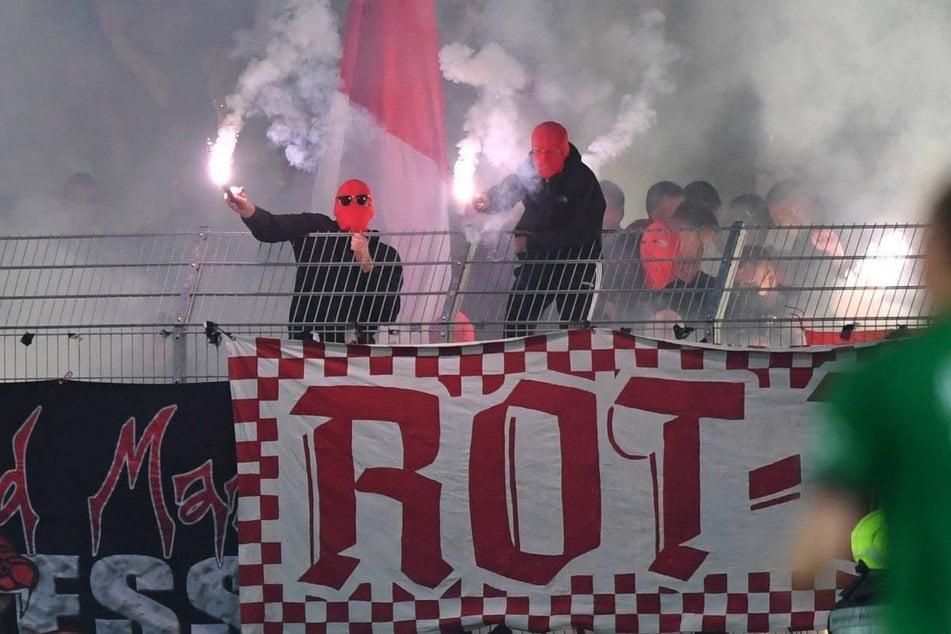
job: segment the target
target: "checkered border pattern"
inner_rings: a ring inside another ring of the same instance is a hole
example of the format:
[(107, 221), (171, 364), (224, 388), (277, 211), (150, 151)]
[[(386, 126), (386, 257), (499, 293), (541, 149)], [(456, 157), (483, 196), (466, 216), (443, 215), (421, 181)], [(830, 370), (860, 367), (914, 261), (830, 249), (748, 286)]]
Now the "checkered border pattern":
[[(736, 351), (680, 346), (619, 333), (584, 330), (470, 345), (393, 347), (349, 346), (257, 338), (252, 355), (233, 354), (229, 359), (229, 374), (235, 396), (233, 400), (239, 480), (239, 569), (242, 624), (247, 631), (274, 633), (372, 632), (377, 633), (462, 632), (484, 625), (503, 623), (514, 629), (541, 631), (569, 627), (611, 632), (749, 631), (760, 632), (815, 629), (835, 602), (836, 590), (793, 586), (788, 576), (776, 578), (768, 572), (750, 573), (742, 580), (715, 573), (704, 578), (704, 592), (681, 593), (669, 588), (638, 593), (635, 574), (614, 577), (572, 576), (570, 594), (541, 597), (511, 596), (485, 585), (481, 596), (461, 595), (459, 582), (438, 599), (420, 600), (396, 585), (382, 597), (364, 583), (344, 602), (307, 597), (303, 603), (284, 600), (281, 584), (268, 583), (267, 568), (282, 563), (281, 543), (264, 540), (267, 521), (279, 519), (277, 499), (263, 483), (277, 478), (277, 458), (263, 454), (262, 443), (277, 441), (277, 419), (261, 416), (260, 402), (277, 400), (279, 380), (302, 380), (306, 361), (322, 360), (324, 377), (346, 377), (352, 366), (360, 366), (371, 375), (393, 375), (437, 378), (453, 396), (472, 388), (488, 394), (500, 388), (506, 374), (546, 369), (594, 380), (599, 373), (638, 367), (678, 370), (747, 370), (757, 377), (760, 387), (806, 388), (818, 366), (854, 354), (850, 349), (778, 352)], [(258, 360), (277, 360), (277, 376), (261, 376)]]
[(374, 595), (368, 583), (358, 587), (346, 601), (327, 601), (309, 596), (304, 602), (284, 602), (280, 586), (260, 584), (261, 602), (245, 602), (245, 575), (242, 569), (242, 623), (266, 634), (369, 633), (410, 634), (418, 632), (458, 633), (482, 626), (503, 623), (513, 629), (542, 632), (563, 628), (579, 628), (601, 632), (632, 632), (732, 631), (767, 632), (820, 629), (837, 596), (835, 589), (791, 588), (788, 577), (775, 579), (769, 572), (750, 573), (745, 580), (733, 579), (724, 574), (707, 575), (703, 581), (704, 592), (679, 593), (671, 589), (639, 591), (635, 574), (614, 576), (613, 580), (589, 576), (572, 576), (570, 593), (543, 597), (512, 596), (485, 585), (482, 594), (459, 596), (450, 589), (441, 599), (419, 600), (397, 587), (383, 596)]
[(303, 364), (310, 360), (321, 360), (324, 377), (343, 377), (357, 367), (371, 376), (411, 376), (438, 379), (452, 396), (458, 396), (464, 389), (475, 389), (488, 395), (502, 386), (506, 374), (530, 372), (535, 370), (556, 372), (593, 380), (601, 373), (613, 373), (638, 367), (677, 371), (706, 370), (745, 370), (756, 376), (760, 387), (804, 388), (811, 380), (817, 367), (855, 353), (852, 349), (801, 350), (774, 352), (750, 350), (728, 350), (679, 346), (669, 342), (646, 339), (618, 332), (587, 330), (578, 330), (511, 340), (492, 341), (479, 344), (389, 347), (287, 342), (278, 339), (260, 338), (257, 344), (260, 358), (279, 359), (279, 376), (261, 377), (239, 359), (230, 365), (231, 380), (258, 379), (260, 399), (267, 400), (277, 393), (276, 384), (281, 379), (303, 379)]

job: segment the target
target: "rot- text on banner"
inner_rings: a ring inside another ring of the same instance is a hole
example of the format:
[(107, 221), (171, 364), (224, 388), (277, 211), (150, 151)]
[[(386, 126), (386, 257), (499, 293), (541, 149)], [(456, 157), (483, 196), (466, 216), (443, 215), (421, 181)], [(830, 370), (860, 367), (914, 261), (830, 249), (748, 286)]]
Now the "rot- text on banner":
[(785, 564), (786, 548), (802, 487), (802, 449), (810, 440), (810, 408), (831, 362), (854, 353), (850, 350), (759, 351), (685, 347), (604, 331), (583, 330), (462, 346), (364, 347), (262, 339), (232, 341), (229, 360), (237, 444), (241, 618), (244, 632), (447, 632), (496, 623), (536, 631), (576, 626), (601, 632), (766, 631), (820, 627), (835, 598), (834, 579), (821, 579), (805, 588), (795, 585)]

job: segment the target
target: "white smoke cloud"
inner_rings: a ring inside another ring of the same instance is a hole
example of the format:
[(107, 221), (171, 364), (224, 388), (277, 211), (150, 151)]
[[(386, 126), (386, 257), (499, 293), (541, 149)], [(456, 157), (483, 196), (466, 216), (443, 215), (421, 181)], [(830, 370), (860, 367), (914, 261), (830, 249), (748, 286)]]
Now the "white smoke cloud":
[(944, 142), (951, 130), (951, 110), (945, 107), (951, 87), (943, 62), (951, 57), (951, 6), (936, 0), (867, 2), (863, 0), (732, 1), (677, 4), (603, 1), (582, 3), (565, 0), (487, 0), (465, 14), (473, 24), (464, 34), (466, 43), (443, 47), (444, 76), (476, 89), (469, 103), (450, 103), (447, 107), (467, 109), (459, 147), (459, 164), (490, 186), (498, 174), (495, 165), (510, 170), (524, 157), (530, 127), (545, 118), (562, 121), (599, 175), (619, 182), (633, 201), (639, 199), (650, 184), (663, 179), (684, 183), (697, 179), (712, 180), (725, 200), (746, 192), (764, 193), (778, 179), (797, 175), (817, 181), (830, 221), (920, 220), (928, 196), (951, 164), (951, 146)]
[[(747, 119), (759, 122), (745, 145), (696, 148), (709, 164), (739, 155), (751, 157), (757, 171), (756, 186), (762, 195), (780, 177), (801, 176), (817, 182), (818, 193), (827, 199), (826, 220), (875, 222), (918, 219), (935, 181), (948, 169), (951, 151), (943, 141), (951, 130), (951, 113), (945, 106), (951, 90), (951, 79), (943, 64), (951, 55), (951, 18), (946, 2), (886, 0), (880, 2), (799, 0), (792, 2), (697, 3), (683, 32), (690, 41), (691, 64), (696, 80), (680, 98), (694, 110), (690, 128), (699, 131), (717, 126), (716, 113), (727, 103), (724, 96), (741, 86), (748, 86), (758, 101), (758, 111), (747, 113)], [(660, 123), (665, 132), (685, 122)], [(679, 119), (686, 110), (671, 114)]]
[[(599, 3), (553, 2), (498, 0), (486, 3), (479, 19), (479, 50), (458, 42), (444, 46), (439, 56), (445, 78), (475, 88), (477, 96), (467, 112), (454, 170), (457, 196), (480, 187), (468, 185), (473, 180), (496, 178), (502, 169), (511, 170), (526, 157), (529, 130), (541, 120), (552, 119), (562, 122), (577, 145), (591, 138), (584, 160), (596, 170), (631, 146), (657, 120), (653, 100), (675, 88), (669, 72), (681, 54), (666, 38), (665, 14), (655, 9)], [(480, 162), (491, 169), (479, 169)]]
[(616, 120), (610, 130), (594, 139), (589, 145), (585, 154), (585, 162), (597, 172), (603, 164), (619, 155), (633, 144), (637, 136), (653, 126), (657, 117), (654, 102), (657, 95), (672, 93), (675, 87), (669, 73), (672, 65), (680, 58), (679, 48), (667, 42), (664, 30), (666, 19), (660, 10), (650, 10), (641, 15), (637, 28), (633, 29), (624, 23), (617, 23), (611, 26), (605, 34), (608, 44), (619, 56), (632, 61), (631, 70), (627, 78), (627, 85), (638, 86), (637, 91), (625, 94), (621, 97)]
[(951, 90), (951, 82), (941, 61), (951, 58), (947, 8), (936, 2), (905, 2), (890, 0), (871, 5), (853, 0), (831, 3), (809, 0), (792, 4), (770, 3), (768, 12), (751, 10), (750, 20), (764, 27), (758, 45), (770, 53), (751, 60), (749, 69), (763, 104), (763, 129), (792, 164), (817, 180), (836, 206), (835, 214), (848, 219), (885, 220), (909, 216), (919, 204), (920, 196), (947, 165), (951, 154), (943, 140), (951, 130), (951, 114), (945, 106)]
[(222, 121), (221, 131), (229, 134), (239, 132), (246, 117), (261, 114), (269, 119), (268, 138), (284, 149), (288, 163), (300, 169), (314, 171), (323, 147), (328, 114), (337, 85), (340, 48), (339, 23), (327, 0), (282, 0), (261, 3), (254, 29), (239, 34), (238, 55), (252, 59), (238, 80), (238, 91), (225, 100), (231, 113)]
[(513, 115), (517, 113), (519, 93), (527, 84), (527, 76), (521, 65), (498, 44), (490, 42), (477, 52), (465, 45), (458, 43), (445, 45), (440, 52), (440, 63), (444, 76), (451, 81), (476, 87), (480, 94), (478, 101), (470, 107), (464, 126), (466, 137), (458, 143), (458, 156), (454, 166), (454, 193), (459, 200), (469, 200), (474, 192), (475, 171), (481, 154), (494, 166), (508, 165), (524, 154), (512, 141), (519, 136), (517, 121)]
[[(946, 108), (951, 80), (943, 65), (951, 56), (951, 5), (940, 0), (795, 0), (721, 0), (714, 2), (531, 0), (437, 1), (445, 42), (459, 42), (443, 49), (445, 77), (465, 85), (446, 86), (449, 142), (460, 144), (458, 157), (472, 167), (473, 188), (488, 187), (525, 157), (530, 127), (544, 119), (561, 120), (602, 176), (617, 181), (633, 202), (656, 180), (711, 180), (725, 199), (753, 191), (762, 194), (780, 177), (801, 174), (818, 178), (832, 220), (915, 220), (924, 206), (922, 200), (951, 163), (951, 112)], [(321, 149), (327, 104), (336, 87), (340, 44), (339, 24), (330, 7), (345, 11), (346, 0), (176, 1), (167, 3), (89, 2), (61, 3), (50, 0), (6, 0), (0, 27), (0, 150), (7, 160), (0, 178), (0, 208), (10, 228), (64, 230), (68, 216), (53, 209), (71, 172), (90, 172), (101, 184), (112, 222), (95, 228), (163, 229), (232, 222), (205, 178), (201, 143), (218, 125), (207, 82), (214, 79), (216, 97), (237, 87), (229, 102), (231, 129), (245, 128), (237, 150), (269, 158), (253, 166), (258, 188), (282, 192), (285, 163), (268, 150), (255, 133), (266, 117), (272, 140), (282, 144), (294, 165), (310, 166)], [(127, 40), (164, 76), (177, 100), (160, 105), (107, 38), (93, 5), (113, 5)], [(174, 192), (188, 201), (173, 220), (169, 215), (173, 176), (179, 178)], [(238, 27), (238, 62), (219, 59)], [(182, 178), (185, 164), (195, 180)], [(644, 214), (629, 204), (629, 216)]]

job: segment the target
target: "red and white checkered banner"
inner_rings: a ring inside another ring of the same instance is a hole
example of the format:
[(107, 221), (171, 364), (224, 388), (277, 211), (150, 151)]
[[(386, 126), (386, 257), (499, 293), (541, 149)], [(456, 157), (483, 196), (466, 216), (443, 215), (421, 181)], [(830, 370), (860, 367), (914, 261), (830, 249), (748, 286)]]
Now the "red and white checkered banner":
[(810, 350), (782, 352), (690, 348), (608, 332), (584, 330), (464, 346), (363, 347), (263, 339), (233, 341), (229, 360), (236, 430), (240, 500), (238, 509), (241, 614), (244, 632), (455, 632), (495, 623), (533, 631), (574, 627), (606, 632), (743, 631), (762, 632), (819, 627), (836, 597), (832, 578), (802, 588), (794, 584), (784, 562), (802, 481), (800, 453), (809, 436), (809, 405), (831, 361), (853, 351)]

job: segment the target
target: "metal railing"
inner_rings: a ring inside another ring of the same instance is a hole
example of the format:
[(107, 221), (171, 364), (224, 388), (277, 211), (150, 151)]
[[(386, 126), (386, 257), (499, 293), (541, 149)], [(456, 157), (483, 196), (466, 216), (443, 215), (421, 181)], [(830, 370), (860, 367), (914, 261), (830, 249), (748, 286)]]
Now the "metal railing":
[[(569, 280), (579, 261), (554, 255), (554, 277), (513, 292), (515, 276), (540, 263), (515, 257), (510, 232), (445, 232), (389, 234), (379, 238), (400, 252), (402, 279), (399, 314), (379, 325), (376, 344), (411, 344), (484, 340), (502, 337), (511, 324), (505, 310), (513, 301), (538, 302), (539, 315), (521, 326), (537, 332), (578, 325), (618, 329), (653, 337), (738, 346), (785, 347), (872, 339), (927, 323), (928, 308), (921, 284), (923, 226), (910, 224), (772, 228), (736, 226), (693, 237), (703, 251), (658, 250), (640, 258), (644, 241), (663, 242), (652, 234), (627, 231), (604, 234), (602, 256), (582, 262), (593, 270), (596, 290)], [(354, 294), (341, 279), (358, 276), (359, 263), (336, 263), (328, 254), (322, 263), (299, 265), (291, 243), (262, 244), (246, 233), (200, 231), (195, 233), (122, 235), (18, 236), (0, 238), (0, 379), (7, 381), (73, 377), (91, 380), (138, 382), (203, 381), (225, 379), (227, 366), (219, 338), (228, 334), (288, 337), (294, 305), (306, 319), (317, 309), (325, 326), (347, 331), (354, 325), (358, 308), (339, 309), (342, 298), (385, 293), (383, 288), (363, 288)], [(582, 317), (567, 324), (558, 306), (583, 302)], [(325, 277), (325, 286), (294, 286), (297, 275)], [(325, 251), (340, 247), (332, 243), (318, 243)]]

